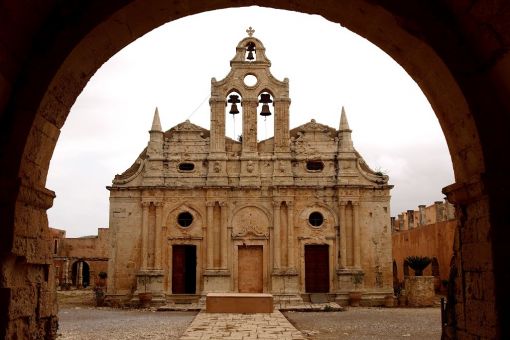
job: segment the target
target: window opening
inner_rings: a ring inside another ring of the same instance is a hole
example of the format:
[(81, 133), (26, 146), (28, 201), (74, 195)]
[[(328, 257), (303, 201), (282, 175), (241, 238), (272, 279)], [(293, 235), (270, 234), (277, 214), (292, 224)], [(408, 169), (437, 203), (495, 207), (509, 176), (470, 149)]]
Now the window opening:
[(182, 227), (188, 227), (192, 224), (193, 220), (193, 217), (191, 213), (187, 212), (181, 212), (178, 216), (177, 220), (179, 225)]
[(312, 171), (322, 171), (324, 168), (324, 163), (320, 161), (307, 161), (306, 166), (307, 170)]
[(184, 171), (190, 171), (194, 170), (194, 164), (192, 163), (180, 163), (179, 166), (179, 170)]
[(322, 225), (324, 220), (323, 215), (319, 212), (312, 212), (309, 216), (309, 222), (312, 226), (317, 227), (321, 226)]

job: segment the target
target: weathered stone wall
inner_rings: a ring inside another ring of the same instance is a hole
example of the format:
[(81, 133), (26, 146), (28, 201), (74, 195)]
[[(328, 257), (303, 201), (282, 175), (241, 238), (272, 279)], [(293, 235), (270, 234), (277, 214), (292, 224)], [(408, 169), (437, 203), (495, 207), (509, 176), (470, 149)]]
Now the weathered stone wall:
[[(73, 281), (72, 273), (74, 264), (81, 261), (86, 262), (89, 268), (90, 280), (90, 285), (94, 285), (98, 278), (99, 272), (108, 272), (109, 240), (109, 229), (105, 228), (98, 228), (98, 236), (89, 236), (77, 238), (65, 238), (65, 231), (50, 228), (50, 231), (53, 236), (50, 242), (52, 248), (55, 276), (58, 286), (64, 288), (69, 288)], [(75, 283), (75, 285), (80, 286), (80, 284)]]
[(435, 294), (434, 291), (434, 277), (430, 276), (410, 276), (405, 278), (404, 283), (405, 292), (406, 292), (407, 305), (411, 307), (423, 307), (432, 306), (434, 303)]
[[(392, 243), (393, 259), (397, 265), (397, 276), (399, 281), (402, 282), (404, 278), (403, 268), (404, 266), (404, 261), (407, 256), (425, 256), (437, 259), (439, 266), (439, 275), (442, 280), (449, 280), (450, 266), (453, 254), (453, 244), (455, 232), (458, 223), (456, 219), (448, 221), (444, 221), (426, 225), (410, 230), (406, 230), (392, 233)], [(424, 275), (432, 275), (432, 266), (430, 265), (424, 270)], [(409, 273), (413, 274), (412, 268)]]

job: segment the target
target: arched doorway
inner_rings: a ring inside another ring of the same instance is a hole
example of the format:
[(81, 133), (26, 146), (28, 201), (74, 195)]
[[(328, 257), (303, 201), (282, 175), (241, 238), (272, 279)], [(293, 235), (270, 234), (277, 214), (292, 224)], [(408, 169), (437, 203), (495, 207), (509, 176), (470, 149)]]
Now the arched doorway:
[(71, 269), (71, 278), (73, 286), (77, 288), (87, 288), (90, 284), (90, 268), (87, 262), (80, 260), (73, 263)]
[[(393, 4), (385, 2), (354, 0), (331, 4), (322, 4), (297, 0), (292, 2), (239, 1), (238, 6), (258, 4), (321, 15), (334, 22), (341, 24), (371, 41), (393, 57), (420, 85), (433, 107), (444, 131), (450, 150), (457, 183), (445, 189), (448, 198), (462, 213), (462, 229), (466, 234), (491, 236), (459, 240), (459, 250), (454, 263), (457, 283), (461, 285), (485, 282), (486, 299), (481, 301), (474, 296), (465, 296), (457, 302), (462, 313), (452, 314), (461, 319), (455, 326), (459, 335), (493, 337), (506, 335), (510, 326), (498, 321), (509, 298), (506, 288), (510, 279), (506, 274), (506, 244), (509, 237), (506, 221), (505, 194), (509, 188), (500, 151), (510, 119), (508, 55), (500, 42), (510, 35), (501, 24), (510, 21), (508, 11), (499, 11), (499, 4), (480, 1), (485, 5), (466, 7), (458, 2), (439, 4), (435, 2)], [(169, 2), (162, 0), (139, 0), (121, 4), (116, 2), (75, 5), (67, 3), (33, 9), (22, 3), (10, 4), (12, 14), (0, 24), (2, 31), (17, 32), (2, 36), (2, 46), (6, 46), (1, 72), (1, 129), (0, 153), (2, 157), (1, 185), (2, 199), (1, 229), (2, 268), (19, 268), (2, 281), (1, 319), (6, 325), (0, 332), (0, 337), (25, 329), (52, 329), (42, 326), (55, 320), (54, 315), (12, 319), (9, 309), (16, 304), (15, 293), (24, 289), (15, 283), (24, 281), (28, 288), (49, 277), (46, 257), (52, 250), (45, 245), (47, 230), (46, 210), (51, 206), (54, 194), (45, 188), (47, 169), (60, 130), (72, 104), (94, 72), (113, 54), (148, 31), (164, 23), (190, 14), (231, 6), (229, 1), (203, 2)], [(49, 289), (40, 299), (24, 307), (35, 315), (40, 303), (53, 300)], [(476, 313), (483, 313), (491, 323), (476, 324)], [(462, 260), (462, 253), (478, 253), (479, 257)], [(477, 31), (489, 26), (493, 29), (489, 32)], [(17, 279), (21, 274), (29, 278), (25, 281)]]

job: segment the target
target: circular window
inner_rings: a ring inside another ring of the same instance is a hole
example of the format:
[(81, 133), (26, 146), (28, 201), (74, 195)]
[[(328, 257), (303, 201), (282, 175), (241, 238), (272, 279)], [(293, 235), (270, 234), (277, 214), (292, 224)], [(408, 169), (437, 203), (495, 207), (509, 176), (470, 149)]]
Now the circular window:
[(256, 76), (251, 74), (249, 74), (244, 77), (244, 84), (247, 86), (252, 87), (256, 85), (258, 80)]
[(317, 227), (321, 226), (323, 224), (324, 220), (323, 215), (319, 212), (312, 212), (309, 216), (309, 222), (312, 226)]
[(193, 220), (193, 217), (191, 213), (187, 212), (183, 212), (179, 214), (177, 218), (178, 224), (182, 227), (188, 227), (192, 224)]

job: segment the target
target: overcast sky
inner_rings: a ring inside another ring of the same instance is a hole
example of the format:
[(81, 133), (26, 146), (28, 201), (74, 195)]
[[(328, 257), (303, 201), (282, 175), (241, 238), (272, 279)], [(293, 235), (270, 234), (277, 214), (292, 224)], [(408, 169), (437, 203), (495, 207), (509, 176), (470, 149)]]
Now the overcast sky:
[[(110, 184), (115, 174), (121, 173), (129, 167), (147, 144), (155, 106), (159, 109), (164, 131), (187, 119), (200, 126), (209, 128), (210, 78), (223, 79), (227, 74), (238, 42), (247, 36), (245, 30), (251, 25), (266, 48), (266, 56), (272, 61), (271, 72), (277, 79), (290, 78), (290, 124), (292, 129), (313, 119), (338, 129), (341, 107), (345, 107), (355, 147), (373, 169), (386, 172), (395, 187), (392, 191), (391, 215), (442, 199), (441, 189), (453, 182), (453, 169), (444, 136), (429, 103), (417, 85), (397, 63), (376, 46), (346, 29), (319, 16), (255, 7), (208, 12), (171, 22), (147, 34), (120, 51), (98, 70), (75, 103), (63, 128), (50, 165), (47, 187), (57, 193), (53, 208), (48, 211), (50, 226), (67, 230), (68, 237), (97, 234), (97, 227), (108, 227), (109, 193), (105, 187)], [(272, 136), (271, 119), (260, 130), (260, 139)], [(228, 116), (227, 135), (233, 135), (233, 128)]]

